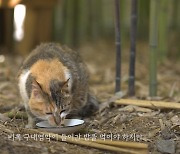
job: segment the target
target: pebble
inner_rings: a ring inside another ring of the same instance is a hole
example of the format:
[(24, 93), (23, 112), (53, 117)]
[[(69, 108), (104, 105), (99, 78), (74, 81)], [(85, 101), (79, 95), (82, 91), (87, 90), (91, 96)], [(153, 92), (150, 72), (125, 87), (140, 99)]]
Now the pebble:
[(157, 148), (158, 151), (164, 153), (172, 154), (175, 153), (175, 141), (173, 140), (157, 140), (156, 144)]

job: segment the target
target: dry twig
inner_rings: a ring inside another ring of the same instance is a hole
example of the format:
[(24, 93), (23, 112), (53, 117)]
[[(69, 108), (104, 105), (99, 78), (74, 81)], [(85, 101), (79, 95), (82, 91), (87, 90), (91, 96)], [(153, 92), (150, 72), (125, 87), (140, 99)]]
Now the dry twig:
[(155, 101), (139, 100), (122, 99), (121, 99), (117, 100), (114, 102), (119, 105), (133, 105), (152, 108), (158, 109), (160, 108), (173, 109), (180, 109), (180, 103), (170, 102)]

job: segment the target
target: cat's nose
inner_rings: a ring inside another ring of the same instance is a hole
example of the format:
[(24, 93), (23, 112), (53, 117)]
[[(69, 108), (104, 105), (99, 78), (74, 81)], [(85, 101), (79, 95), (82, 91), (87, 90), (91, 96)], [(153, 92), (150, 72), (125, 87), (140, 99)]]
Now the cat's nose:
[(54, 118), (54, 122), (55, 120), (56, 125), (60, 125), (61, 121), (61, 119), (58, 113), (55, 113)]

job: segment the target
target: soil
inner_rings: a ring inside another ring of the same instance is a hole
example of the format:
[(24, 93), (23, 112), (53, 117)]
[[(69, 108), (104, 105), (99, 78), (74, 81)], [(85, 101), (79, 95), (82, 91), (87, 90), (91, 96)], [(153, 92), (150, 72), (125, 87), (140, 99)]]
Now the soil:
[[(100, 107), (105, 107), (95, 115), (85, 119), (85, 126), (83, 129), (76, 133), (76, 135), (80, 134), (87, 140), (99, 138), (103, 140), (106, 138), (114, 140), (129, 141), (147, 143), (149, 153), (163, 153), (162, 149), (171, 151), (164, 151), (170, 153), (180, 153), (180, 110), (165, 109), (167, 110), (159, 109), (149, 109), (148, 111), (144, 108), (139, 108), (142, 110), (128, 110), (126, 106), (118, 106), (112, 103), (105, 105), (102, 104), (114, 96), (115, 60), (115, 49), (114, 45), (110, 45), (105, 42), (100, 42), (96, 45), (84, 45), (79, 50), (83, 58), (86, 63), (90, 73), (90, 87), (100, 101)], [(0, 153), (6, 154), (23, 153), (29, 154), (34, 153), (54, 153), (52, 154), (64, 153), (68, 154), (75, 153), (79, 154), (90, 153), (88, 154), (95, 153), (99, 154), (104, 153), (115, 153), (110, 151), (105, 151), (87, 147), (72, 144), (55, 140), (49, 140), (46, 136), (43, 140), (39, 137), (35, 138), (35, 134), (33, 131), (26, 129), (27, 119), (25, 116), (8, 119), (2, 115), (13, 110), (18, 112), (21, 101), (17, 86), (17, 80), (18, 70), (23, 60), (23, 57), (16, 55), (2, 54), (0, 57), (0, 136)], [(124, 92), (124, 98), (133, 99), (144, 99), (146, 100), (153, 99), (148, 97), (148, 82), (149, 77), (148, 66), (148, 51), (146, 43), (138, 46), (136, 69), (136, 96), (130, 98), (127, 94), (128, 82), (128, 57), (129, 49), (125, 49), (123, 52), (122, 69), (122, 92)], [(177, 102), (180, 103), (180, 62), (177, 60), (165, 60), (158, 63), (158, 97), (152, 98), (156, 100), (161, 101)], [(168, 141), (172, 145), (172, 149), (164, 149), (160, 143), (165, 140)], [(132, 106), (128, 106), (128, 108), (133, 108)]]

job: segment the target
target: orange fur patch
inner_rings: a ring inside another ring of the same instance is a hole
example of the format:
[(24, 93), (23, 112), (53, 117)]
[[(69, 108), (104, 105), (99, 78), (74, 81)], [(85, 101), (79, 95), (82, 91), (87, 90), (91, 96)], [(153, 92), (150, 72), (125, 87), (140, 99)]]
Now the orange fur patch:
[(44, 103), (42, 102), (40, 102), (38, 103), (33, 100), (29, 101), (29, 106), (32, 112), (37, 116), (42, 116), (44, 113), (45, 108), (46, 108)]
[(32, 112), (38, 116), (43, 116), (47, 113), (52, 112), (54, 112), (54, 108), (55, 108), (53, 105), (53, 103), (49, 104), (46, 103), (42, 101), (43, 102), (36, 102), (36, 99), (35, 101), (32, 97), (29, 102), (29, 106)]
[(57, 59), (52, 59), (54, 60), (40, 60), (38, 61), (32, 66), (30, 70), (32, 74), (36, 79), (36, 81), (40, 84), (42, 88), (45, 92), (50, 93), (49, 86), (50, 81), (56, 79), (57, 79), (64, 82), (66, 81), (65, 76), (65, 71), (69, 70)]

